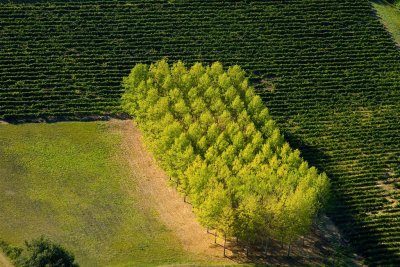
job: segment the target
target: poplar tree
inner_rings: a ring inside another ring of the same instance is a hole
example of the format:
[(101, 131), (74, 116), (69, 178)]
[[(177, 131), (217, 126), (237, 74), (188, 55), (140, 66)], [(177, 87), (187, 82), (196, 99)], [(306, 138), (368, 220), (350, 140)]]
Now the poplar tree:
[(269, 239), (279, 240), (289, 245), (309, 230), (313, 219), (323, 206), (328, 194), (329, 183), (326, 174), (320, 173), (301, 158), (299, 150), (293, 150), (285, 140), (276, 123), (271, 117), (261, 98), (250, 85), (245, 72), (238, 66), (231, 66), (226, 71), (221, 63), (216, 62), (207, 67), (198, 62), (188, 69), (181, 60), (171, 65), (165, 59), (150, 65), (139, 64), (134, 67), (128, 77), (123, 78), (123, 85), (125, 92), (122, 97), (122, 108), (134, 117), (143, 133), (147, 144), (180, 192), (189, 198), (194, 211), (203, 225), (229, 236), (236, 236), (250, 244), (256, 242), (266, 244)]

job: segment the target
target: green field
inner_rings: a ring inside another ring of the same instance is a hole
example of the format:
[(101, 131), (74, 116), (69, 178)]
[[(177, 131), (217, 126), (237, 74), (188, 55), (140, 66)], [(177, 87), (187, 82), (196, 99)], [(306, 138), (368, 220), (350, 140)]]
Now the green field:
[(137, 62), (148, 63), (167, 56), (171, 61), (182, 60), (186, 63), (220, 61), (226, 66), (238, 64), (248, 72), (275, 120), (292, 147), (301, 149), (303, 158), (329, 175), (335, 199), (333, 210), (329, 214), (354, 247), (373, 265), (400, 266), (400, 191), (399, 187), (400, 167), (400, 52), (393, 39), (379, 20), (370, 2), (363, 0), (239, 0), (234, 2), (226, 0), (158, 0), (16, 1), (0, 0), (0, 118), (12, 120), (39, 117), (72, 117), (86, 115), (99, 115), (120, 112), (121, 80)]
[(174, 234), (159, 222), (154, 211), (143, 209), (140, 196), (133, 196), (127, 191), (134, 191), (136, 176), (130, 172), (125, 158), (119, 154), (121, 135), (118, 131), (119, 124), (112, 124), (104, 122), (82, 123), (29, 124), (19, 125), (0, 125), (0, 238), (14, 245), (22, 245), (24, 241), (44, 235), (60, 243), (73, 252), (81, 266), (150, 266), (195, 261), (195, 257), (184, 251)]

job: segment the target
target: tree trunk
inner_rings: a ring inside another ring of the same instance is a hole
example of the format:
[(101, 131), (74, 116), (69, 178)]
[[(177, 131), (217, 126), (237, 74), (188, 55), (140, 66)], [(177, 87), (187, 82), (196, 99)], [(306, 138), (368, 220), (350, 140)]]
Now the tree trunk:
[(187, 203), (186, 200), (187, 195), (185, 193), (184, 198), (184, 202)]
[(288, 247), (288, 251), (287, 256), (289, 257), (290, 256), (291, 248), (291, 244), (289, 243)]
[(216, 245), (217, 241), (217, 231), (215, 231), (215, 238), (214, 242)]
[(224, 233), (224, 257), (226, 257), (226, 233)]
[(269, 242), (268, 241), (270, 240), (266, 239), (264, 248), (264, 252), (267, 256), (268, 252), (267, 251), (268, 249), (268, 244)]
[(265, 243), (265, 239), (262, 239), (261, 242), (261, 248), (263, 248)]

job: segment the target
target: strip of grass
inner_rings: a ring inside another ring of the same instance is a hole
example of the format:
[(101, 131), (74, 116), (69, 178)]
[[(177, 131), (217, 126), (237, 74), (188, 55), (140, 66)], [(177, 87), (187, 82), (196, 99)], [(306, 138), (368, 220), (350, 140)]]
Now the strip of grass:
[(184, 251), (175, 236), (158, 221), (154, 212), (142, 208), (140, 197), (134, 198), (127, 192), (135, 189), (127, 162), (119, 154), (121, 135), (114, 128), (118, 125), (101, 122), (83, 123), (30, 124), (20, 125), (0, 125), (0, 238), (14, 245), (22, 245), (25, 240), (29, 240), (43, 234), (60, 243), (73, 252), (81, 266), (151, 266), (161, 264), (188, 262), (195, 260), (191, 255)]
[(388, 3), (388, 2), (380, 0), (375, 0), (372, 4), (378, 13), (379, 17), (380, 17), (382, 22), (390, 33), (392, 34), (396, 42), (400, 45), (400, 2), (398, 3), (398, 7), (394, 5)]

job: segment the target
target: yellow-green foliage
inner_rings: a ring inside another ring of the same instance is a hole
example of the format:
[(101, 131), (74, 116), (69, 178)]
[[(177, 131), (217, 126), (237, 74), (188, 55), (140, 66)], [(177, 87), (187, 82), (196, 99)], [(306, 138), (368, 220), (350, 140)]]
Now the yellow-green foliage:
[(313, 219), (326, 197), (328, 188), (328, 180), (325, 174), (318, 174), (317, 170), (302, 159), (298, 150), (291, 149), (269, 114), (261, 99), (250, 85), (244, 71), (238, 66), (231, 66), (226, 72), (221, 63), (217, 62), (207, 67), (198, 62), (188, 69), (181, 61), (170, 66), (164, 59), (152, 65), (139, 64), (134, 67), (130, 75), (124, 79), (123, 84), (126, 90), (122, 100), (124, 110), (133, 115), (144, 133), (148, 143), (163, 167), (178, 186), (179, 190), (189, 198), (200, 221), (204, 225), (249, 241), (259, 241), (268, 238), (279, 239), (289, 243), (307, 232)]

